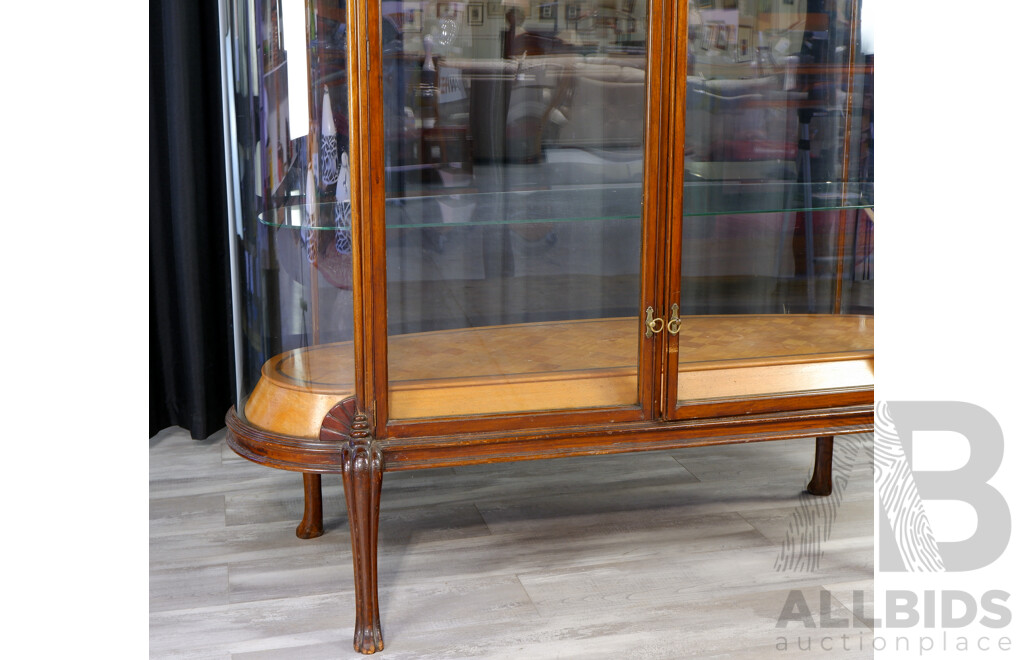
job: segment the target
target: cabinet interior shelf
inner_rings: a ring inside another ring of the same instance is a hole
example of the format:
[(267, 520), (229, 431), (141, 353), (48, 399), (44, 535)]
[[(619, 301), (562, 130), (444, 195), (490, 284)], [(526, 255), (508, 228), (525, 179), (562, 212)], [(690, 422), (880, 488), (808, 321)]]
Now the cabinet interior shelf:
[[(404, 419), (583, 407), (604, 407), (636, 405), (639, 320), (628, 317), (491, 326), (389, 336), (390, 417)], [(716, 315), (684, 317), (680, 332), (680, 399), (751, 395), (779, 391), (871, 386), (873, 375), (873, 317), (856, 315)], [(352, 342), (340, 342), (293, 349), (275, 356), (264, 364), (261, 378), (245, 406), (245, 416), (252, 424), (273, 432), (300, 437), (317, 437), (320, 421), (333, 405), (354, 393), (354, 363)]]
[[(493, 192), (467, 191), (463, 188), (453, 193), (442, 188), (422, 190), (420, 194), (388, 198), (386, 202), (386, 228), (405, 229), (453, 226), (481, 226), (623, 220), (640, 219), (641, 187), (637, 184)], [(801, 183), (694, 182), (687, 184), (684, 196), (684, 217), (819, 212), (873, 208), (873, 184), (843, 184), (834, 182), (805, 184)], [(294, 198), (296, 202), (272, 209), (260, 215), (260, 222), (271, 227), (300, 229), (306, 210), (301, 198)], [(334, 201), (318, 204), (318, 223), (313, 229), (333, 231)]]

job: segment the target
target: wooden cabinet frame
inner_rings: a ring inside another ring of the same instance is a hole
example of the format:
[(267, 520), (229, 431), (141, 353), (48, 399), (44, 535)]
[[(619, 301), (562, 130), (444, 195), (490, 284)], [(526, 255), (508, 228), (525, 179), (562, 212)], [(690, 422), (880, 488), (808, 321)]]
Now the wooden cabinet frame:
[(811, 437), (818, 438), (814, 475), (807, 489), (822, 496), (830, 493), (832, 436), (872, 431), (872, 388), (844, 388), (795, 394), (730, 397), (677, 405), (678, 338), (664, 332), (643, 338), (643, 310), (651, 306), (662, 319), (680, 295), (686, 83), (687, 45), (686, 4), (667, 0), (649, 0), (649, 60), (646, 94), (640, 308), (636, 310), (638, 349), (638, 406), (575, 409), (392, 421), (389, 417), (386, 282), (384, 215), (384, 173), (379, 159), (384, 143), (380, 4), (371, 0), (348, 0), (350, 154), (353, 216), (354, 394), (335, 403), (319, 423), (318, 437), (301, 437), (268, 431), (252, 425), (233, 409), (227, 414), (228, 442), (236, 452), (260, 464), (304, 473), (306, 512), (296, 534), (306, 539), (323, 533), (320, 474), (342, 473), (353, 546), (357, 617), (354, 647), (368, 654), (383, 649), (376, 585), (377, 528), (383, 472), (401, 470)]

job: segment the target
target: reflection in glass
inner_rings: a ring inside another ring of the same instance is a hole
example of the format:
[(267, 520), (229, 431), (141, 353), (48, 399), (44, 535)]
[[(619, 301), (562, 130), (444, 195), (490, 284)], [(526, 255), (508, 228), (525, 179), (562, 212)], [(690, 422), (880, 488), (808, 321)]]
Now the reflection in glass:
[[(383, 2), (383, 27), (389, 359), (393, 418), (636, 403), (636, 315), (639, 297), (640, 226), (646, 67), (646, 5), (588, 0), (558, 3), (506, 2)], [(412, 382), (485, 376), (510, 386), (495, 389), (488, 402), (418, 407), (408, 404)], [(604, 374), (603, 393), (589, 397), (558, 397), (567, 387), (578, 386), (583, 372)], [(395, 356), (413, 351), (420, 358), (417, 368)], [(545, 389), (539, 382), (563, 383)], [(629, 317), (627, 323), (601, 321)], [(524, 324), (515, 331), (503, 326)]]
[[(352, 393), (353, 330), (350, 184), (348, 176), (348, 99), (345, 4), (326, 0), (229, 0), (225, 3), (228, 17), (231, 78), (227, 83), (233, 115), (236, 224), (233, 230), (238, 307), (239, 410), (252, 423), (287, 434), (315, 435), (317, 429), (294, 429), (272, 425), (272, 410), (251, 403), (266, 395), (268, 386), (294, 387), (308, 392), (320, 387), (339, 399)], [(289, 365), (287, 372), (275, 372), (273, 365)]]
[[(872, 56), (861, 49), (858, 0), (772, 0), (724, 5), (691, 0), (689, 14), (682, 278), (679, 313), (685, 317), (679, 351), (681, 400), (797, 389), (823, 389), (870, 384), (871, 370), (867, 365), (873, 346), (873, 283)], [(731, 390), (705, 385), (713, 377), (746, 384)], [(808, 376), (817, 369), (832, 375)]]

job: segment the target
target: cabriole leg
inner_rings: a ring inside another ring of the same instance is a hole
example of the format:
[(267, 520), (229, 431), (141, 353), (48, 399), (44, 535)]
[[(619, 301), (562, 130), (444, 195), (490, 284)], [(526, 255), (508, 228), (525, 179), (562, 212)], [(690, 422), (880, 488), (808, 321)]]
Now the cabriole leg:
[(361, 443), (353, 442), (344, 452), (342, 469), (352, 545), (356, 607), (356, 621), (354, 639), (354, 649), (367, 655), (383, 649), (379, 612), (377, 585), (377, 543), (382, 473), (381, 453), (373, 441)]
[(354, 645), (355, 651), (370, 654), (383, 649), (378, 600), (377, 577), (377, 542), (383, 467), (383, 454), (379, 443), (371, 436), (369, 421), (365, 413), (357, 410), (355, 398), (351, 397), (336, 404), (325, 417), (321, 427), (320, 438), (322, 442), (339, 443), (342, 447), (341, 467), (352, 543), (356, 614)]
[(807, 491), (813, 495), (824, 496), (830, 495), (832, 491), (832, 472), (833, 436), (816, 438), (816, 445), (814, 467), (812, 477), (807, 487)]
[(296, 534), (299, 538), (308, 539), (319, 537), (324, 533), (321, 481), (321, 475), (316, 473), (303, 473), (304, 499), (304, 515), (296, 530)]

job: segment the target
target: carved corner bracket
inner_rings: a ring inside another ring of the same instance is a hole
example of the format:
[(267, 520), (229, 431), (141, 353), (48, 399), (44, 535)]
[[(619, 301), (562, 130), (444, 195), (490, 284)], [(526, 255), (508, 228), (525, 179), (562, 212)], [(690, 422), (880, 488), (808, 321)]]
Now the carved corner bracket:
[(357, 409), (355, 397), (349, 397), (336, 404), (327, 414), (322, 423), (319, 436), (321, 441), (339, 445), (341, 449), (342, 474), (356, 474), (350, 471), (364, 472), (377, 475), (378, 480), (383, 472), (383, 455), (379, 442), (373, 437), (368, 416)]

